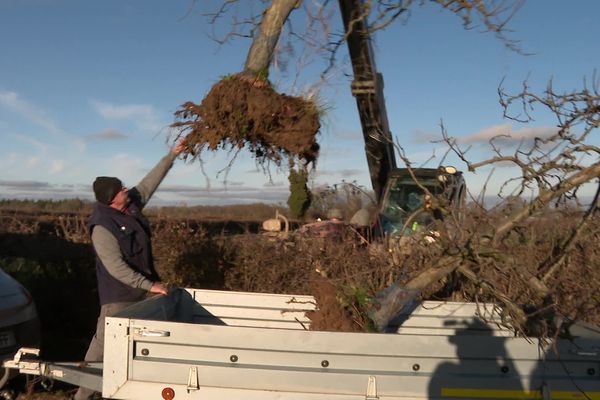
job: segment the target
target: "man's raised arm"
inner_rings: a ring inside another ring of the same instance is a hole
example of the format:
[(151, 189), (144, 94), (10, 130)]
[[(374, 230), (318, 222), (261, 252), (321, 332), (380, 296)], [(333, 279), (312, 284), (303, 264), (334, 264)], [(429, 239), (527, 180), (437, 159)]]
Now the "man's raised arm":
[(181, 142), (179, 142), (170, 150), (168, 154), (163, 157), (154, 167), (132, 190), (135, 193), (129, 193), (132, 195), (137, 196), (140, 203), (138, 207), (143, 208), (151, 198), (155, 191), (171, 168), (175, 159), (183, 150), (183, 146)]

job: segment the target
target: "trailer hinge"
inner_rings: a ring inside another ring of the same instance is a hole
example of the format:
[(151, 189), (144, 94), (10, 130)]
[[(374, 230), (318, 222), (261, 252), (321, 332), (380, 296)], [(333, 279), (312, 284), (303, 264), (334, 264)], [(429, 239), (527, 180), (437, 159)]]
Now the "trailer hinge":
[(198, 373), (198, 369), (195, 365), (194, 367), (190, 367), (188, 376), (187, 391), (189, 394), (192, 390), (193, 391), (199, 390)]
[(368, 400), (375, 400), (379, 399), (378, 395), (377, 394), (377, 384), (376, 377), (374, 376), (369, 376), (368, 380), (367, 391), (365, 399)]

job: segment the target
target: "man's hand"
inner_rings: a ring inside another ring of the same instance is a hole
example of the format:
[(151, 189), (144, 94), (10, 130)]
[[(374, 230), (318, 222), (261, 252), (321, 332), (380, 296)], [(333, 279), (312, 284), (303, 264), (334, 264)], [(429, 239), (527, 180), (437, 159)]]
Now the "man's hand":
[(159, 294), (168, 295), (169, 288), (168, 290), (167, 286), (160, 282), (154, 282), (150, 290), (151, 293), (155, 293)]
[(184, 143), (184, 139), (181, 139), (173, 148), (172, 146), (171, 152), (176, 155), (177, 155), (181, 154), (185, 147)]

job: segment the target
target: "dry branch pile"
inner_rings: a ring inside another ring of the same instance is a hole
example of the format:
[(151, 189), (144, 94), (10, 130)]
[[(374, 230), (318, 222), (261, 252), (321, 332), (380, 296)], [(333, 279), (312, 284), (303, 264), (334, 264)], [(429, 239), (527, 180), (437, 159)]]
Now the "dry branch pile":
[[(491, 302), (505, 307), (504, 298), (517, 308), (506, 308), (507, 312), (528, 314), (532, 317), (519, 326), (511, 313), (505, 314), (505, 323), (527, 333), (546, 329), (545, 320), (554, 313), (600, 325), (600, 220), (598, 213), (594, 213), (574, 246), (564, 247), (581, 217), (581, 211), (567, 208), (543, 211), (520, 224), (495, 247), (482, 246), (482, 236), (494, 222), (520, 210), (513, 205), (490, 212), (470, 206), (459, 236), (455, 232), (452, 239), (426, 243), (419, 234), (397, 242), (365, 244), (353, 229), (348, 229), (345, 236), (328, 239), (292, 233), (287, 240), (273, 240), (258, 234), (231, 235), (223, 233), (218, 225), (211, 229), (211, 224), (170, 219), (152, 218), (154, 253), (160, 276), (172, 286), (314, 295), (319, 305), (319, 314), (311, 316), (315, 329), (361, 331), (374, 329), (368, 317), (376, 307), (376, 295), (395, 283), (401, 286), (409, 285), (426, 272), (440, 270), (442, 260), (452, 260), (453, 271), (432, 282), (422, 293), (424, 299)], [(71, 242), (82, 229), (78, 224), (63, 225), (59, 215), (42, 223), (26, 214), (16, 215), (2, 215), (1, 258), (8, 260), (26, 258), (34, 266), (41, 262), (40, 271), (51, 276), (55, 285), (70, 294), (77, 287), (94, 300), (95, 276), (91, 245)], [(95, 326), (94, 312), (68, 316), (64, 319), (78, 326)], [(51, 301), (43, 297), (44, 291), (32, 290), (39, 304), (52, 305)], [(546, 294), (531, 285), (532, 277), (542, 282), (547, 290)], [(48, 282), (49, 277), (39, 279), (33, 275), (21, 281)], [(73, 262), (84, 255), (88, 258)]]
[(224, 149), (236, 152), (247, 146), (260, 163), (271, 161), (279, 164), (283, 158), (301, 159), (307, 162), (314, 162), (318, 154), (319, 146), (315, 139), (320, 127), (320, 118), (318, 110), (314, 102), (300, 98), (277, 93), (270, 86), (258, 81), (246, 80), (242, 74), (228, 77), (215, 84), (200, 105), (187, 101), (175, 114), (178, 120), (171, 126), (179, 130), (181, 136), (185, 136), (185, 151), (194, 157), (199, 157), (203, 151)]
[[(600, 325), (600, 250), (596, 245), (600, 237), (600, 216), (594, 216), (589, 230), (574, 247), (568, 250), (565, 258), (550, 271), (547, 262), (563, 252), (560, 247), (572, 232), (580, 212), (572, 210), (557, 210), (543, 212), (520, 225), (503, 241), (492, 247), (482, 244), (480, 238), (490, 224), (504, 216), (501, 212), (483, 213), (475, 207), (469, 210), (460, 236), (454, 236), (452, 241), (439, 240), (433, 243), (423, 240), (425, 232), (395, 242), (362, 244), (351, 229), (343, 240), (335, 240), (294, 235), (285, 242), (268, 240), (258, 235), (236, 237), (227, 244), (229, 257), (223, 280), (225, 287), (233, 290), (293, 293), (308, 293), (316, 297), (319, 310), (310, 317), (317, 330), (368, 331), (375, 329), (370, 318), (379, 310), (377, 295), (394, 284), (407, 288), (421, 287), (421, 298), (426, 299), (496, 303), (504, 325), (521, 334), (547, 336), (559, 333), (555, 318), (563, 315), (565, 321), (581, 320)], [(543, 282), (544, 290), (532, 285), (532, 281)]]

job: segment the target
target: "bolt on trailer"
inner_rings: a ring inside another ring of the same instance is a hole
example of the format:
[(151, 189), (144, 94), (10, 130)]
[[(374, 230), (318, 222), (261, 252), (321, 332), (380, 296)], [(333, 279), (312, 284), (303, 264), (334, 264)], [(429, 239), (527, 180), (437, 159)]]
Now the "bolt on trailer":
[(409, 304), (391, 323), (386, 333), (310, 332), (310, 321), (306, 314), (316, 308), (312, 296), (300, 296), (190, 289), (176, 289), (167, 296), (157, 296), (134, 305), (107, 320), (104, 363), (52, 363), (29, 358), (28, 350), (24, 349), (4, 365), (24, 373), (45, 376), (98, 390), (107, 399), (238, 399), (283, 400), (348, 399), (600, 399), (600, 327), (577, 323), (570, 328), (571, 340), (558, 338), (546, 340), (516, 336), (510, 331), (501, 327), (500, 318), (491, 305), (429, 301)]

